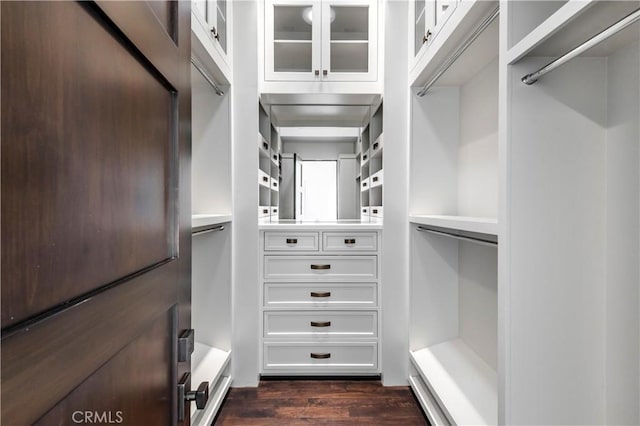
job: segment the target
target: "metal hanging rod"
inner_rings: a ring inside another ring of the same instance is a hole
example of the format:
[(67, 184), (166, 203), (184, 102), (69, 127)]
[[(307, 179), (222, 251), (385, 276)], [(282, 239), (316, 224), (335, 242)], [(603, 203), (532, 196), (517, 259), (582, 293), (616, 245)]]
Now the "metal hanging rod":
[(192, 237), (201, 235), (213, 232), (222, 231), (225, 229), (224, 226), (218, 226), (216, 227), (207, 229), (199, 231), (192, 233)]
[(446, 62), (439, 68), (437, 72), (431, 80), (429, 80), (417, 94), (419, 97), (423, 97), (431, 87), (456, 61), (472, 44), (482, 33), (499, 15), (499, 5), (483, 20), (470, 36), (466, 38), (462, 44), (458, 47), (452, 56), (448, 58)]
[(580, 45), (551, 62), (538, 70), (522, 77), (521, 81), (525, 84), (530, 85), (536, 82), (542, 76), (555, 69), (615, 34), (632, 24), (640, 19), (640, 8), (633, 12), (614, 24), (592, 37)]
[(197, 58), (191, 56), (191, 62), (193, 65), (200, 73), (203, 77), (213, 88), (215, 92), (218, 96), (223, 96), (225, 93), (209, 75), (202, 64), (201, 64)]
[(496, 242), (479, 238), (462, 236), (456, 234), (438, 230), (438, 231), (428, 228), (422, 226), (418, 226), (417, 230), (421, 232), (426, 232), (442, 236), (458, 239), (458, 240), (469, 241), (475, 243), (492, 247), (497, 247), (498, 243)]

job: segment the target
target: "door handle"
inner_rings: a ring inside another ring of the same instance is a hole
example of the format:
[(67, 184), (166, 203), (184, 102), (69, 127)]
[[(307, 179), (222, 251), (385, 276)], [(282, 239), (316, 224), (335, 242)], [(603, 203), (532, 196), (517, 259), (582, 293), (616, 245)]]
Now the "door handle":
[(423, 38), (423, 44), (429, 41), (430, 38), (432, 34), (433, 33), (429, 30), (427, 30), (427, 32)]
[(315, 321), (311, 321), (310, 324), (313, 327), (327, 327), (331, 326), (331, 322), (329, 321), (319, 321), (321, 322)]
[(327, 76), (328, 74), (328, 70), (324, 69), (326, 70), (323, 70), (323, 76)]
[(194, 344), (195, 340), (194, 338), (195, 333), (194, 329), (188, 329), (181, 333), (178, 339), (178, 362), (185, 362), (189, 361), (190, 357), (194, 350)]
[(315, 76), (319, 76), (320, 72), (317, 68), (314, 72)]
[(309, 266), (313, 270), (329, 270), (331, 267), (331, 265), (327, 264), (321, 265), (315, 264), (313, 264)]
[(332, 293), (328, 292), (315, 292), (313, 291), (309, 293), (311, 297), (321, 298), (326, 297), (330, 297)]
[(197, 409), (204, 409), (208, 401), (209, 393), (209, 382), (202, 382), (198, 387), (196, 391), (186, 390), (190, 388), (190, 373), (185, 373), (178, 384), (178, 422), (184, 421), (184, 401), (188, 402), (195, 401)]

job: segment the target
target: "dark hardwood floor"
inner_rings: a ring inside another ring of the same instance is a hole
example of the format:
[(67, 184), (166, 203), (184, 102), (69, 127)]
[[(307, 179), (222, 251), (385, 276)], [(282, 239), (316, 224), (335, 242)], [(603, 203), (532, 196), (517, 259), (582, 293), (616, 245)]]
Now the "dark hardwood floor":
[(371, 425), (429, 425), (409, 387), (383, 387), (379, 380), (262, 380), (258, 388), (232, 388), (227, 397), (214, 424), (219, 425), (301, 425), (319, 424), (348, 425), (362, 424)]

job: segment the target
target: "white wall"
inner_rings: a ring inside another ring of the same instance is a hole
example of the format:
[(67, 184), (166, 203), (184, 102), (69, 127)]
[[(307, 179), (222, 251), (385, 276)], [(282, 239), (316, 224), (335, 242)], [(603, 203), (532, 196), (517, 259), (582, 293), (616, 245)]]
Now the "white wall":
[(258, 128), (258, 96), (257, 79), (258, 67), (257, 2), (254, 0), (230, 1), (234, 16), (233, 35), (234, 39), (233, 72), (233, 133), (234, 137), (233, 164), (234, 205), (233, 212), (234, 229), (233, 246), (233, 343), (232, 351), (233, 387), (258, 386), (259, 343), (259, 272), (258, 229), (256, 211), (258, 204), (258, 188), (256, 176), (258, 168), (257, 136)]
[(294, 153), (299, 154), (302, 160), (337, 160), (340, 154), (351, 154), (355, 153), (352, 142), (337, 142), (329, 140), (315, 141), (304, 141), (288, 140), (283, 142), (283, 152), (288, 153)]
[(639, 402), (640, 397), (639, 342), (638, 338), (640, 323), (638, 304), (640, 280), (638, 266), (640, 257), (639, 242), (639, 223), (640, 217), (638, 203), (640, 191), (639, 181), (640, 105), (639, 45), (636, 43), (609, 56), (607, 67), (607, 101), (606, 176), (607, 180), (606, 197), (606, 245), (607, 249), (606, 266), (606, 411), (605, 424), (640, 424)]
[(384, 385), (406, 385), (408, 374), (409, 310), (409, 260), (408, 245), (409, 241), (408, 206), (408, 127), (409, 114), (408, 63), (408, 36), (407, 20), (409, 3), (404, 1), (384, 1), (384, 7), (380, 9), (386, 19), (384, 31), (384, 110), (383, 123), (385, 144), (384, 153), (384, 230), (382, 238), (382, 338), (383, 344), (382, 361), (383, 381)]

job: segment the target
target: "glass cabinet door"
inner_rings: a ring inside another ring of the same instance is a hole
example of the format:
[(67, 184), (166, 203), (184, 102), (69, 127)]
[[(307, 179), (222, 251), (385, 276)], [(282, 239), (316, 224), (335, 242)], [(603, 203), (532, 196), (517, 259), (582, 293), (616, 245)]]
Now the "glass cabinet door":
[(347, 81), (355, 80), (362, 81), (374, 81), (376, 77), (377, 43), (377, 19), (376, 2), (368, 1), (349, 0), (339, 1), (323, 1), (323, 29), (322, 80)]
[(276, 0), (266, 7), (266, 34), (265, 59), (266, 71), (265, 75), (268, 80), (310, 80), (319, 79), (320, 69), (319, 41), (320, 33), (321, 10), (317, 1), (302, 2), (296, 1)]
[(227, 54), (227, 0), (215, 0), (215, 7), (211, 7), (211, 11), (210, 22), (213, 26), (213, 34), (223, 52)]

